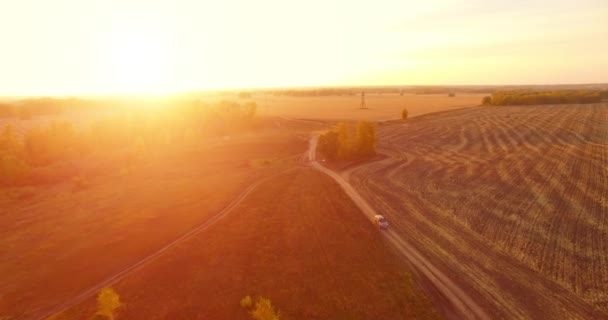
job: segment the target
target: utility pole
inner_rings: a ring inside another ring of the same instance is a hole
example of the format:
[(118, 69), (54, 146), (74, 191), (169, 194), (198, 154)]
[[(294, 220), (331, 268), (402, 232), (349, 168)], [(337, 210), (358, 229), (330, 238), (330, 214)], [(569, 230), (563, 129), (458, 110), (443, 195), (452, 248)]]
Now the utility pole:
[(360, 108), (362, 109), (366, 109), (365, 97), (365, 93), (363, 90), (361, 93), (361, 101)]

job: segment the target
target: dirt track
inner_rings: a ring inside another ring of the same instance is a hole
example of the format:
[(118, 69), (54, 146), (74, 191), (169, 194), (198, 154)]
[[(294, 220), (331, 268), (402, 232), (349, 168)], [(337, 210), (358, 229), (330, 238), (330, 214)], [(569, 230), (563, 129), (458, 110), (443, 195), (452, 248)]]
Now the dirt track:
[[(401, 238), (400, 234), (390, 229), (383, 233), (399, 252), (406, 257), (411, 264), (447, 299), (458, 312), (458, 318), (467, 319), (489, 319), (489, 317), (477, 303), (457, 286), (451, 279), (435, 267), (414, 248)], [(378, 212), (371, 207), (366, 200), (362, 198), (356, 190), (339, 174), (323, 166), (316, 161), (316, 147), (318, 140), (318, 135), (311, 137), (308, 155), (312, 167), (328, 175), (336, 181), (350, 198), (369, 219), (372, 219)]]
[(493, 318), (514, 319), (593, 319), (608, 318), (608, 162), (608, 104), (591, 105), (502, 107), (482, 107), (427, 115), (408, 120), (380, 125), (378, 131), (378, 148), (387, 158), (352, 169), (346, 173), (353, 185), (376, 210), (386, 216), (392, 224), (391, 229), (414, 247), (468, 294)]
[(157, 259), (170, 250), (182, 243), (192, 238), (201, 232), (207, 229), (225, 217), (231, 212), (253, 191), (261, 184), (275, 176), (287, 171), (283, 172), (261, 179), (249, 186), (239, 194), (223, 209), (199, 225), (195, 226), (191, 230), (165, 245), (153, 253), (145, 257), (132, 265), (109, 277), (68, 300), (58, 305), (51, 309), (42, 311), (38, 314), (30, 317), (41, 320), (47, 319), (50, 317), (74, 306), (97, 294), (102, 288), (111, 286), (127, 276), (136, 272)]

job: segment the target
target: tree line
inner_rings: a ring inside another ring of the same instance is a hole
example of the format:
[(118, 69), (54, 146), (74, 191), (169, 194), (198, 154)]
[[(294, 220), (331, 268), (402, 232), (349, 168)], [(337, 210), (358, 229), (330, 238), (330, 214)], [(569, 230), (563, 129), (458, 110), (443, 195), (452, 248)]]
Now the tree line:
[[(105, 157), (109, 154), (122, 153), (123, 166), (130, 167), (145, 157), (146, 151), (187, 145), (198, 142), (200, 137), (231, 134), (256, 126), (256, 103), (241, 104), (227, 101), (209, 105), (199, 101), (192, 101), (172, 105), (156, 110), (146, 109), (130, 110), (98, 121), (92, 124), (90, 128), (78, 128), (66, 121), (54, 121), (45, 126), (31, 128), (22, 135), (18, 134), (10, 124), (0, 129), (0, 185), (25, 185), (57, 182), (67, 177), (77, 175), (77, 165), (72, 165), (89, 156)], [(56, 164), (65, 164), (60, 170)]]
[(21, 100), (0, 102), (0, 118), (14, 117), (26, 120), (39, 115), (59, 114), (73, 110), (91, 110), (97, 108), (104, 108), (108, 107), (108, 102), (76, 98), (33, 98)]
[(600, 102), (604, 99), (608, 98), (608, 90), (563, 90), (541, 91), (518, 90), (514, 91), (502, 91), (494, 92), (491, 96), (487, 96), (482, 99), (482, 105), (495, 105), (499, 106), (508, 105), (530, 105), (553, 104), (579, 104), (596, 103)]
[(338, 123), (335, 128), (319, 136), (317, 151), (322, 155), (329, 160), (353, 160), (372, 156), (376, 154), (376, 137), (375, 128), (372, 123), (365, 121), (361, 121), (355, 126), (349, 125), (345, 123)]

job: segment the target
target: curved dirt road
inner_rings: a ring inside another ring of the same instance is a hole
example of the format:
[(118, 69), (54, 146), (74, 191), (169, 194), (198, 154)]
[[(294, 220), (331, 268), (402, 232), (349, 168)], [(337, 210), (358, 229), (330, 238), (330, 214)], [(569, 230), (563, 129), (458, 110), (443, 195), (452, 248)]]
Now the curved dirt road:
[(259, 180), (255, 182), (244, 190), (223, 209), (186, 233), (162, 247), (155, 252), (149, 255), (130, 266), (115, 274), (107, 278), (94, 286), (87, 289), (79, 294), (49, 310), (45, 311), (33, 316), (34, 319), (43, 320), (50, 318), (59, 313), (76, 305), (93, 296), (105, 287), (111, 286), (128, 275), (139, 270), (150, 263), (158, 259), (161, 255), (177, 246), (181, 243), (193, 237), (199, 233), (207, 229), (228, 215), (236, 207), (254, 190), (264, 182), (280, 174), (285, 173), (289, 169)]
[[(483, 309), (469, 296), (444, 274), (436, 268), (415, 249), (405, 241), (394, 231), (389, 229), (384, 234), (389, 242), (394, 245), (397, 250), (408, 259), (413, 266), (450, 302), (458, 313), (458, 318), (465, 319), (490, 319)], [(310, 140), (308, 154), (308, 158), (312, 167), (329, 176), (337, 182), (345, 192), (367, 217), (371, 220), (374, 215), (378, 214), (368, 203), (352, 186), (352, 185), (339, 174), (321, 165), (316, 159), (316, 148), (319, 136), (316, 133)]]

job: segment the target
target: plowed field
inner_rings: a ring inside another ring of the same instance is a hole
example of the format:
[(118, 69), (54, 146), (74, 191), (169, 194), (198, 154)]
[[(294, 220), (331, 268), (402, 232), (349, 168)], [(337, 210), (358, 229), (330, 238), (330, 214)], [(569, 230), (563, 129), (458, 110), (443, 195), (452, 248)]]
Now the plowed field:
[(591, 105), (496, 107), (481, 107), (443, 112), (380, 125), (378, 129), (378, 150), (388, 157), (354, 168), (350, 174), (350, 181), (376, 209), (387, 217), (395, 229), (478, 300), (494, 318), (556, 319), (560, 318), (608, 318), (608, 104)]

